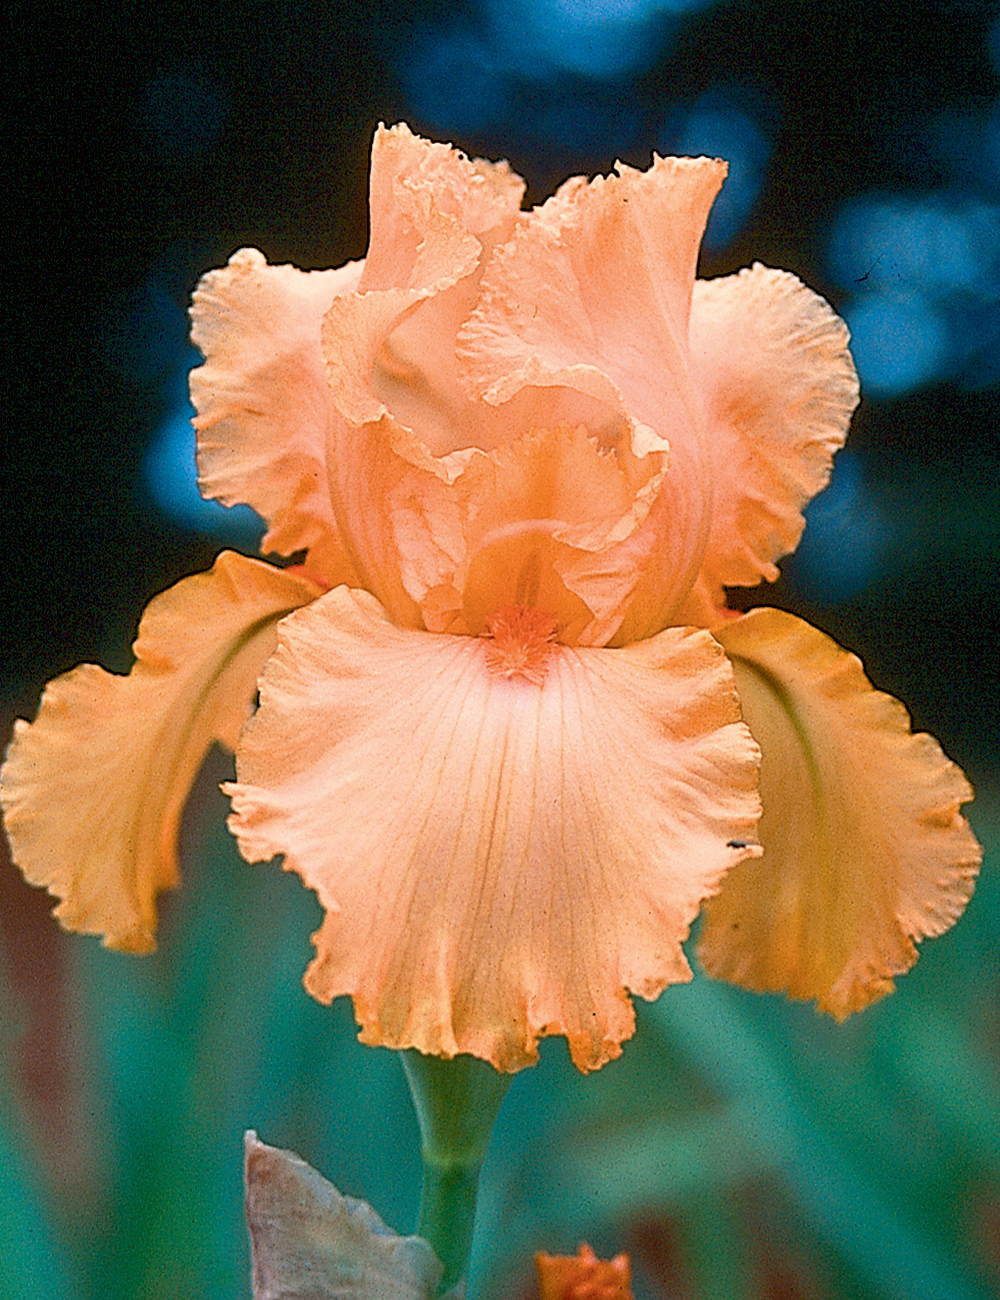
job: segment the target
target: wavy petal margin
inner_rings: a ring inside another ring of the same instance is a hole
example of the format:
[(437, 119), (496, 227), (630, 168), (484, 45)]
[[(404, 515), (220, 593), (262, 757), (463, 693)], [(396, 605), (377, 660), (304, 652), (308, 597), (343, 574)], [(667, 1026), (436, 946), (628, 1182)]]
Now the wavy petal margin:
[(294, 1153), (265, 1145), (252, 1130), (245, 1135), (246, 1212), (252, 1250), (253, 1300), (435, 1300), (443, 1270), (430, 1245), (420, 1237), (401, 1238), (391, 1231), (367, 1203), (341, 1195), (336, 1188)]
[(631, 1267), (628, 1255), (620, 1254), (607, 1261), (601, 1260), (587, 1244), (581, 1243), (576, 1256), (551, 1256), (540, 1252), (534, 1257), (539, 1278), (541, 1300), (582, 1300), (586, 1297), (603, 1300), (634, 1300), (631, 1285)]
[(633, 451), (646, 444), (670, 450), (670, 466), (644, 528), (637, 531), (616, 562), (631, 571), (637, 590), (616, 645), (642, 639), (672, 624), (700, 569), (709, 532), (712, 462), (699, 403), (690, 376), (688, 360), (689, 313), (699, 247), (709, 209), (726, 173), (725, 164), (714, 159), (656, 158), (645, 173), (620, 165), (618, 176), (573, 179), (528, 218), (494, 254), (484, 274), (479, 304), (459, 333), (458, 352), (469, 388), (490, 403), (504, 402), (528, 385), (563, 385), (626, 410), (632, 423)]
[(192, 338), (206, 359), (190, 376), (191, 397), (197, 413), (193, 422), (198, 435), (199, 486), (203, 494), (229, 505), (244, 503), (256, 510), (269, 525), (261, 550), (286, 555), (307, 549), (310, 567), (331, 586), (357, 580), (340, 540), (327, 485), (326, 454), (327, 427), (333, 407), (321, 344), (322, 319), (336, 297), (355, 290), (363, 263), (350, 263), (336, 270), (304, 272), (288, 265), (270, 266), (256, 249), (244, 249), (234, 254), (227, 266), (208, 273), (197, 286), (192, 303)]
[(608, 555), (644, 521), (662, 474), (660, 454), (637, 459), (606, 454), (585, 427), (563, 427), (536, 429), (491, 452), (473, 451), (447, 492), (436, 479), (425, 480), (410, 470), (406, 492), (393, 492), (389, 498), (394, 540), (401, 558), (401, 573), (408, 592), (420, 603), (424, 623), (428, 630), (480, 634), (500, 606), (532, 606), (555, 618), (563, 644), (604, 644), (620, 623), (632, 589), (630, 572), (618, 572)]
[[(440, 550), (445, 573), (454, 569), (455, 513), (444, 492), (450, 473), (397, 417), (388, 404), (400, 399), (404, 418), (422, 414), (432, 443), (438, 424), (449, 427), (455, 398), (464, 409), (470, 402), (451, 377), (455, 369), (454, 332), (474, 298), (484, 245), (495, 225), (504, 232), (513, 224), (522, 185), (504, 166), (471, 162), (455, 149), (421, 139), (402, 126), (377, 130), (372, 151), (371, 196), (371, 244), (358, 292), (336, 298), (324, 319), (321, 335), (333, 414), (328, 423), (325, 459), (330, 500), (357, 574), (356, 584), (374, 592), (401, 625), (420, 626), (422, 615), (404, 583), (395, 533), (396, 516), (414, 497), (418, 514), (434, 515), (434, 564)], [(419, 555), (410, 566), (426, 570), (428, 561)], [(415, 350), (406, 326), (419, 332)]]
[(180, 816), (194, 777), (213, 741), (233, 748), (252, 705), (259, 670), (276, 645), (276, 620), (319, 595), (320, 589), (299, 575), (230, 552), (221, 554), (210, 572), (187, 578), (152, 600), (143, 615), (134, 649), (137, 660), (128, 676), (111, 675), (94, 664), (83, 665), (48, 684), (35, 722), (18, 721), (0, 777), (4, 822), (15, 860), (30, 883), (44, 886), (61, 901), (54, 914), (66, 929), (103, 935), (106, 947), (142, 953), (155, 947), (156, 896), (177, 883), (176, 840)]
[(714, 471), (712, 523), (704, 563), (690, 604), (689, 621), (711, 625), (725, 602), (724, 586), (752, 586), (779, 576), (774, 561), (796, 549), (804, 526), (802, 507), (828, 483), (834, 452), (843, 444), (859, 394), (857, 375), (848, 348), (848, 329), (828, 304), (789, 273), (756, 264), (732, 276), (695, 283), (690, 322), (691, 369), (706, 414)]
[(648, 999), (691, 974), (680, 944), (700, 906), (734, 863), (755, 852), (757, 749), (740, 718), (728, 662), (708, 633), (677, 630), (620, 651), (555, 647), (543, 684), (490, 673), (485, 640), (398, 629), (369, 594), (340, 588), (281, 623), (278, 649), (261, 678), (260, 707), (240, 739), (230, 824), (248, 861), (280, 855), (315, 890), (327, 912), (305, 986), (322, 1002), (350, 993), (364, 1042), (448, 1057), (467, 1052), (510, 1072), (534, 1062), (540, 1035), (565, 1034), (577, 1067), (592, 1070), (616, 1056), (635, 1024), (627, 989)]
[(493, 403), (505, 401), (524, 386), (562, 384), (616, 404), (624, 396), (628, 409), (666, 438), (672, 438), (666, 413), (682, 414), (687, 396), (688, 320), (698, 252), (710, 206), (724, 179), (726, 164), (708, 159), (656, 158), (645, 173), (619, 164), (619, 174), (590, 181), (575, 177), (524, 221), (506, 244), (496, 250), (484, 274), (479, 304), (459, 336), (459, 350), (469, 388)]
[(708, 904), (699, 955), (709, 973), (757, 991), (785, 991), (794, 998), (816, 1000), (818, 1007), (840, 1020), (893, 990), (893, 977), (908, 970), (917, 959), (916, 941), (943, 933), (959, 918), (972, 892), (982, 852), (959, 809), (974, 793), (962, 773), (928, 734), (911, 734), (907, 712), (897, 700), (872, 688), (858, 659), (804, 621), (778, 610), (760, 608), (715, 632), (733, 661), (744, 714), (763, 751), (761, 778), (764, 812), (759, 829), (764, 856), (739, 866), (726, 880), (721, 893)]
[(423, 374), (409, 377), (408, 383), (441, 384), (433, 366), (439, 358), (446, 372), (454, 370), (454, 315), (465, 300), (462, 289), (439, 303), (440, 297), (466, 279), (469, 309), (477, 283), (485, 239), (506, 234), (513, 226), (523, 187), (505, 165), (472, 162), (452, 147), (425, 140), (401, 126), (377, 129), (372, 148), (370, 190), (371, 240), (357, 292), (337, 298), (331, 305), (322, 331), (329, 382), (337, 410), (351, 426), (377, 421), (388, 412), (376, 370), (385, 367), (387, 387), (400, 368), (408, 374), (409, 362), (386, 351), (388, 339), (420, 307), (425, 346), (420, 355)]
[(436, 264), (435, 232), (426, 226), (431, 206), (479, 242), (493, 235), (505, 237), (518, 214), (526, 184), (506, 164), (470, 159), (449, 144), (423, 139), (401, 122), (390, 128), (380, 125), (373, 138), (369, 195), (371, 218), (370, 248), (361, 288), (363, 292), (432, 283), (448, 272), (448, 264)]

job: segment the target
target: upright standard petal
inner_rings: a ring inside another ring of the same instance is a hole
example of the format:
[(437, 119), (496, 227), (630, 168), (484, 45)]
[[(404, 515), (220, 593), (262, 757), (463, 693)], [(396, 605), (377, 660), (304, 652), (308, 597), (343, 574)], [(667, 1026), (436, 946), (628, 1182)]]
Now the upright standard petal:
[(670, 446), (670, 465), (653, 510), (621, 560), (636, 577), (636, 591), (617, 643), (641, 639), (667, 626), (697, 577), (709, 532), (713, 468), (688, 365), (689, 311), (699, 245), (709, 209), (724, 177), (725, 164), (707, 159), (656, 159), (646, 173), (620, 166), (620, 175), (572, 181), (534, 213), (493, 256), (484, 275), (479, 305), (459, 334), (459, 352), (470, 388), (492, 403), (507, 400), (526, 385), (562, 385), (615, 404), (623, 404), (633, 421), (633, 438), (648, 438), (653, 430), (658, 447)]
[(634, 575), (618, 558), (647, 516), (663, 479), (665, 455), (656, 451), (641, 459), (624, 450), (613, 455), (603, 451), (585, 427), (539, 429), (487, 455), (473, 454), (453, 486), (459, 504), (465, 553), (454, 580), (460, 593), (466, 631), (479, 634), (497, 607), (516, 604), (537, 607), (557, 619), (561, 643), (604, 645), (618, 629), (633, 593)]
[[(455, 305), (442, 297), (466, 279), (469, 309), (477, 286), (480, 260), (494, 226), (500, 238), (512, 227), (522, 186), (505, 167), (470, 161), (456, 149), (416, 137), (404, 126), (379, 128), (373, 141), (370, 189), (371, 241), (357, 292), (332, 302), (323, 333), (329, 381), (337, 409), (350, 425), (376, 421), (387, 411), (382, 395), (381, 371), (388, 386), (401, 368), (406, 374), (406, 384), (441, 384), (435, 370), (439, 363), (450, 372), (454, 367)], [(408, 374), (413, 363), (408, 354), (397, 358), (387, 341), (417, 308), (421, 308), (422, 345), (417, 375)], [(459, 311), (466, 298), (457, 293)]]
[(0, 778), (5, 825), (15, 860), (30, 883), (44, 886), (61, 901), (54, 913), (66, 929), (103, 935), (107, 947), (139, 952), (154, 948), (157, 893), (177, 883), (176, 840), (179, 820), (190, 786), (212, 742), (218, 741), (233, 749), (251, 707), (260, 668), (274, 647), (276, 620), (319, 594), (319, 588), (303, 577), (230, 552), (221, 554), (211, 572), (187, 578), (154, 599), (145, 611), (134, 648), (136, 659), (129, 676), (116, 676), (88, 663), (49, 683), (34, 724), (18, 721)]
[(429, 204), (479, 241), (492, 235), (505, 238), (517, 216), (525, 186), (507, 164), (470, 159), (448, 144), (422, 139), (402, 123), (389, 128), (379, 125), (373, 140), (369, 194), (371, 218), (370, 250), (361, 287), (362, 292), (436, 281), (442, 268), (434, 269), (435, 240), (426, 227)]
[(709, 634), (677, 630), (620, 651), (551, 646), (547, 668), (534, 679), (490, 668), (490, 642), (394, 628), (371, 595), (339, 588), (282, 623), (277, 651), (261, 678), (260, 707), (240, 742), (231, 824), (245, 858), (258, 861), (279, 854), (318, 894), (327, 913), (305, 984), (320, 1001), (352, 994), (363, 1041), (449, 1057), (468, 1052), (511, 1072), (536, 1060), (539, 1035), (565, 1034), (577, 1066), (592, 1070), (618, 1054), (635, 1021), (626, 989), (647, 998), (691, 975), (680, 945), (697, 910), (732, 864), (755, 852), (757, 749), (742, 723), (726, 658)]
[(848, 348), (848, 330), (829, 305), (792, 275), (757, 264), (733, 276), (695, 283), (690, 325), (691, 370), (705, 413), (712, 452), (714, 487), (711, 528), (704, 564), (682, 620), (711, 626), (725, 602), (724, 586), (752, 586), (779, 576), (774, 561), (796, 549), (804, 524), (801, 508), (828, 483), (834, 452), (842, 445), (858, 398), (858, 380)]
[(627, 407), (669, 439), (670, 425), (686, 417), (688, 321), (699, 246), (710, 206), (725, 176), (726, 164), (707, 159), (656, 158), (647, 172), (620, 165), (617, 176), (572, 179), (549, 201), (531, 212), (506, 244), (496, 250), (484, 274), (479, 305), (460, 336), (459, 346), (469, 386), (492, 402), (503, 401), (528, 384), (563, 384), (611, 401), (624, 394)]
[(297, 1155), (263, 1144), (252, 1131), (245, 1136), (246, 1212), (251, 1244), (253, 1273), (253, 1300), (435, 1300), (443, 1270), (430, 1245), (420, 1237), (397, 1237), (365, 1202), (346, 1197)]
[[(441, 458), (434, 458), (410, 431), (388, 416), (354, 430), (343, 424), (332, 437), (337, 464), (336, 479), (353, 551), (370, 591), (384, 604), (397, 625), (460, 633), (480, 633), (493, 610), (506, 603), (538, 604), (559, 621), (561, 641), (603, 644), (618, 630), (636, 581), (627, 559), (633, 536), (647, 517), (663, 474), (664, 453), (652, 452), (640, 459), (625, 451), (608, 454), (585, 426), (542, 428), (525, 419), (523, 434), (515, 424), (506, 443), (487, 453), (475, 448)], [(530, 413), (530, 402), (517, 402), (520, 414)]]
[(363, 265), (355, 262), (336, 270), (304, 272), (290, 266), (269, 266), (257, 250), (244, 249), (234, 255), (227, 266), (203, 276), (192, 303), (192, 339), (204, 354), (205, 363), (192, 372), (190, 383), (198, 441), (199, 484), (203, 494), (229, 505), (244, 503), (254, 508), (269, 525), (261, 548), (285, 555), (308, 549), (310, 566), (330, 585), (356, 580), (340, 542), (327, 486), (326, 453), (327, 426), (332, 406), (321, 343), (322, 320), (335, 297), (355, 290)]
[[(449, 567), (454, 529), (448, 515), (454, 513), (442, 489), (452, 475), (433, 456), (423, 441), (396, 419), (387, 402), (406, 394), (406, 415), (432, 412), (427, 431), (432, 442), (438, 413), (452, 404), (455, 316), (471, 306), (483, 251), (484, 225), (511, 220), (520, 192), (503, 169), (469, 162), (458, 151), (414, 137), (404, 126), (377, 132), (372, 152), (371, 244), (358, 292), (335, 299), (325, 317), (322, 338), (332, 410), (327, 426), (326, 462), (329, 497), (361, 586), (374, 592), (401, 625), (420, 626), (421, 614), (400, 573), (401, 558), (394, 531), (395, 503), (413, 498), (439, 521), (434, 546), (444, 551), (444, 569)], [(404, 326), (420, 307), (419, 348), (412, 356)]]
[(963, 775), (928, 734), (911, 734), (907, 715), (899, 701), (870, 687), (858, 660), (805, 622), (778, 610), (760, 608), (716, 632), (732, 659), (744, 714), (763, 751), (761, 778), (764, 812), (759, 829), (764, 856), (739, 866), (707, 907), (700, 955), (709, 973), (759, 991), (784, 990), (795, 998), (815, 999), (821, 1009), (841, 1019), (893, 990), (893, 978), (914, 964), (918, 940), (943, 933), (959, 918), (972, 891), (982, 852), (959, 809), (973, 794)]

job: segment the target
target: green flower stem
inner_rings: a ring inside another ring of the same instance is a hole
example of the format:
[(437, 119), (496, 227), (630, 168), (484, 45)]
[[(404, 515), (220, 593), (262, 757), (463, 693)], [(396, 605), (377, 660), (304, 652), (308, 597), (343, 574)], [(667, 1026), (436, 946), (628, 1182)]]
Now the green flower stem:
[(417, 1233), (430, 1243), (444, 1267), (441, 1290), (448, 1290), (466, 1275), (471, 1249), (479, 1174), (496, 1116), (511, 1079), (475, 1057), (459, 1056), (449, 1061), (407, 1050), (401, 1058), (416, 1110), (422, 1137), (423, 1182)]

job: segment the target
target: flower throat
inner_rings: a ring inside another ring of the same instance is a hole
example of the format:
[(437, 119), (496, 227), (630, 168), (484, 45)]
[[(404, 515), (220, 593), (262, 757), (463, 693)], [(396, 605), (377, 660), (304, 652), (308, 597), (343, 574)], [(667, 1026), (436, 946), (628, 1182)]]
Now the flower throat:
[(538, 609), (522, 605), (512, 605), (500, 608), (487, 619), (487, 631), (483, 635), (486, 642), (486, 664), (492, 674), (505, 678), (520, 676), (538, 685), (543, 684), (551, 656), (555, 648), (558, 625), (555, 619)]

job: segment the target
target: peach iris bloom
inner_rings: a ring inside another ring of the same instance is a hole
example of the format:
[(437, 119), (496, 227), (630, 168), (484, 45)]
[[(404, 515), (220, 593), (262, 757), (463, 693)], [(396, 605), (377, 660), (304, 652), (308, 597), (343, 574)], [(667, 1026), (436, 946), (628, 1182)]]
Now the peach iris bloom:
[(799, 618), (774, 610), (728, 613), (723, 588), (767, 581), (801, 536), (803, 506), (826, 482), (858, 395), (843, 322), (793, 275), (757, 266), (720, 280), (695, 281), (699, 242), (726, 165), (706, 158), (655, 158), (649, 169), (569, 182), (536, 210), (521, 211), (522, 184), (505, 165), (474, 161), (398, 127), (376, 133), (372, 169), (369, 256), (334, 271), (302, 272), (245, 250), (203, 280), (194, 298), (194, 337), (206, 361), (192, 376), (202, 492), (226, 503), (247, 502), (269, 523), (263, 550), (306, 557), (294, 570), (231, 554), (155, 599), (143, 617), (128, 678), (85, 665), (50, 684), (35, 724), (20, 723), (2, 776), (7, 829), (24, 875), (58, 895), (62, 924), (138, 952), (153, 947), (158, 891), (175, 883), (177, 819), (195, 772), (213, 741), (236, 749), (230, 825), (248, 861), (283, 855), (326, 909), (305, 985), (321, 1002), (351, 994), (363, 1041), (442, 1055), (473, 1053), (510, 1072), (534, 1061), (540, 1035), (565, 1035), (577, 1066), (592, 1070), (618, 1054), (635, 1024), (629, 992), (649, 999), (691, 973), (680, 944), (707, 899), (701, 956), (711, 974), (810, 1000), (840, 1018), (883, 995), (916, 958), (915, 942), (954, 923), (969, 896), (980, 852), (958, 810), (972, 791), (929, 736), (911, 736), (903, 707), (870, 687), (857, 661)]

